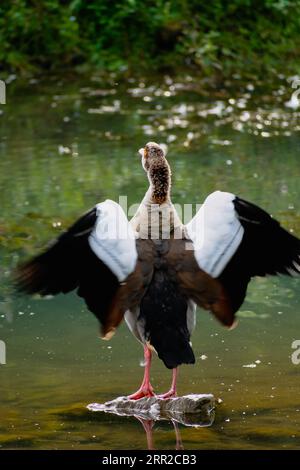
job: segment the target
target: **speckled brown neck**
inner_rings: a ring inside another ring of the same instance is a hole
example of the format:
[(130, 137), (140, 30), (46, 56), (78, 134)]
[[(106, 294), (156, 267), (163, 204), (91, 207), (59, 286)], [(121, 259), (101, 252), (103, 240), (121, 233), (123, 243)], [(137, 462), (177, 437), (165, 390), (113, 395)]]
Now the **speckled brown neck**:
[(151, 186), (151, 199), (154, 204), (162, 204), (170, 199), (171, 177), (171, 171), (167, 160), (160, 158), (152, 158), (149, 166), (148, 175)]

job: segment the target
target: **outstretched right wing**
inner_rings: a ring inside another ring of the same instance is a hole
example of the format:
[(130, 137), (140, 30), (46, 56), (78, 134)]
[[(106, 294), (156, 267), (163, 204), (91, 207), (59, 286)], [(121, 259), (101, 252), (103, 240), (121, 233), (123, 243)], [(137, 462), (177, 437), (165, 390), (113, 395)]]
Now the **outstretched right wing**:
[(280, 274), (295, 275), (300, 273), (300, 240), (281, 227), (279, 223), (261, 208), (230, 193), (216, 191), (208, 196), (203, 205), (194, 218), (186, 227), (189, 238), (193, 241), (195, 256), (199, 267), (221, 282), (229, 296), (234, 311), (238, 310), (244, 300), (248, 284), (253, 277)]

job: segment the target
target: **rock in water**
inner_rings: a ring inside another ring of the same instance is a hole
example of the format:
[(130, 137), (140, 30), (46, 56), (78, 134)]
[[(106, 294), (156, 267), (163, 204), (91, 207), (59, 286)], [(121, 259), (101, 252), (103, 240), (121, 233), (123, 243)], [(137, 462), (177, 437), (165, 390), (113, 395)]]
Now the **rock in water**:
[(87, 408), (92, 411), (100, 411), (108, 413), (116, 414), (120, 416), (132, 416), (143, 419), (162, 420), (174, 420), (187, 426), (210, 426), (214, 420), (214, 413), (216, 401), (213, 395), (209, 394), (191, 394), (185, 396), (167, 399), (162, 399), (158, 397), (143, 398), (138, 400), (131, 400), (126, 397), (119, 397), (103, 404), (93, 403), (88, 405)]

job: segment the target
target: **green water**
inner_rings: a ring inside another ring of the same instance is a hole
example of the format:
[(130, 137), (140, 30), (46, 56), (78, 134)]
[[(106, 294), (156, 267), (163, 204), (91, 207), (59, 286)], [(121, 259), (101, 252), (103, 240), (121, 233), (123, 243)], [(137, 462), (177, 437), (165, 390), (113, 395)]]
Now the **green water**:
[[(118, 200), (119, 195), (127, 195), (129, 205), (140, 201), (148, 185), (136, 151), (149, 140), (169, 143), (169, 157), (173, 172), (173, 201), (181, 204), (202, 202), (207, 194), (216, 189), (233, 192), (266, 208), (287, 227), (300, 235), (299, 138), (299, 113), (284, 106), (293, 91), (283, 77), (274, 83), (244, 83), (239, 77), (214, 88), (188, 76), (174, 83), (169, 77), (155, 78), (149, 83), (143, 79), (115, 82), (114, 77), (104, 80), (96, 76), (85, 79), (46, 77), (41, 80), (15, 80), (7, 86), (7, 104), (0, 107), (0, 339), (6, 343), (6, 365), (0, 365), (0, 448), (61, 449), (145, 449), (147, 444), (142, 425), (137, 419), (89, 412), (85, 406), (92, 402), (101, 402), (135, 391), (141, 379), (142, 349), (123, 324), (110, 343), (99, 340), (97, 321), (74, 294), (44, 300), (15, 296), (10, 278), (11, 271), (18, 262), (35, 253), (86, 209), (106, 198)], [(193, 337), (197, 365), (180, 367), (179, 393), (212, 393), (223, 401), (217, 408), (214, 423), (208, 428), (179, 427), (184, 449), (245, 448), (249, 449), (298, 448), (300, 443), (300, 366), (291, 362), (292, 342), (300, 337), (300, 285), (298, 279), (272, 278), (252, 281), (247, 300), (241, 309), (239, 326), (233, 331), (226, 331), (206, 312), (198, 312), (198, 325)], [(155, 449), (175, 449), (175, 434), (172, 422), (160, 421), (152, 429)], [(153, 364), (153, 384), (158, 392), (167, 391), (171, 373), (156, 359)]]

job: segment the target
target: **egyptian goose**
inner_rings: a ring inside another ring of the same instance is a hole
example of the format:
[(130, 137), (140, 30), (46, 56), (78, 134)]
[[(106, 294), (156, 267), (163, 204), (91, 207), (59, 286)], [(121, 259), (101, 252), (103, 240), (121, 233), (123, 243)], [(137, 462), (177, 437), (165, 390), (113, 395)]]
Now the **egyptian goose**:
[(155, 394), (150, 382), (150, 367), (153, 349), (173, 374), (171, 389), (161, 398), (170, 398), (176, 395), (177, 368), (181, 363), (192, 364), (196, 360), (189, 340), (195, 325), (196, 305), (208, 310), (226, 327), (233, 327), (235, 320), (235, 313), (244, 301), (248, 284), (252, 277), (279, 274), (300, 274), (300, 241), (281, 227), (279, 223), (262, 209), (230, 193), (217, 191), (209, 195), (193, 219), (186, 225), (182, 224), (171, 201), (171, 172), (163, 148), (157, 144), (150, 142), (140, 151), (143, 167), (148, 176), (149, 188), (136, 214), (129, 223), (120, 205), (110, 200), (98, 204), (86, 213), (66, 231), (44, 252), (17, 269), (17, 285), (20, 290), (30, 294), (38, 293), (42, 295), (66, 293), (76, 289), (78, 295), (84, 299), (90, 311), (94, 313), (102, 325), (102, 337), (109, 340), (124, 317), (131, 331), (144, 347), (145, 364), (144, 377), (139, 390), (128, 398), (137, 399)]

